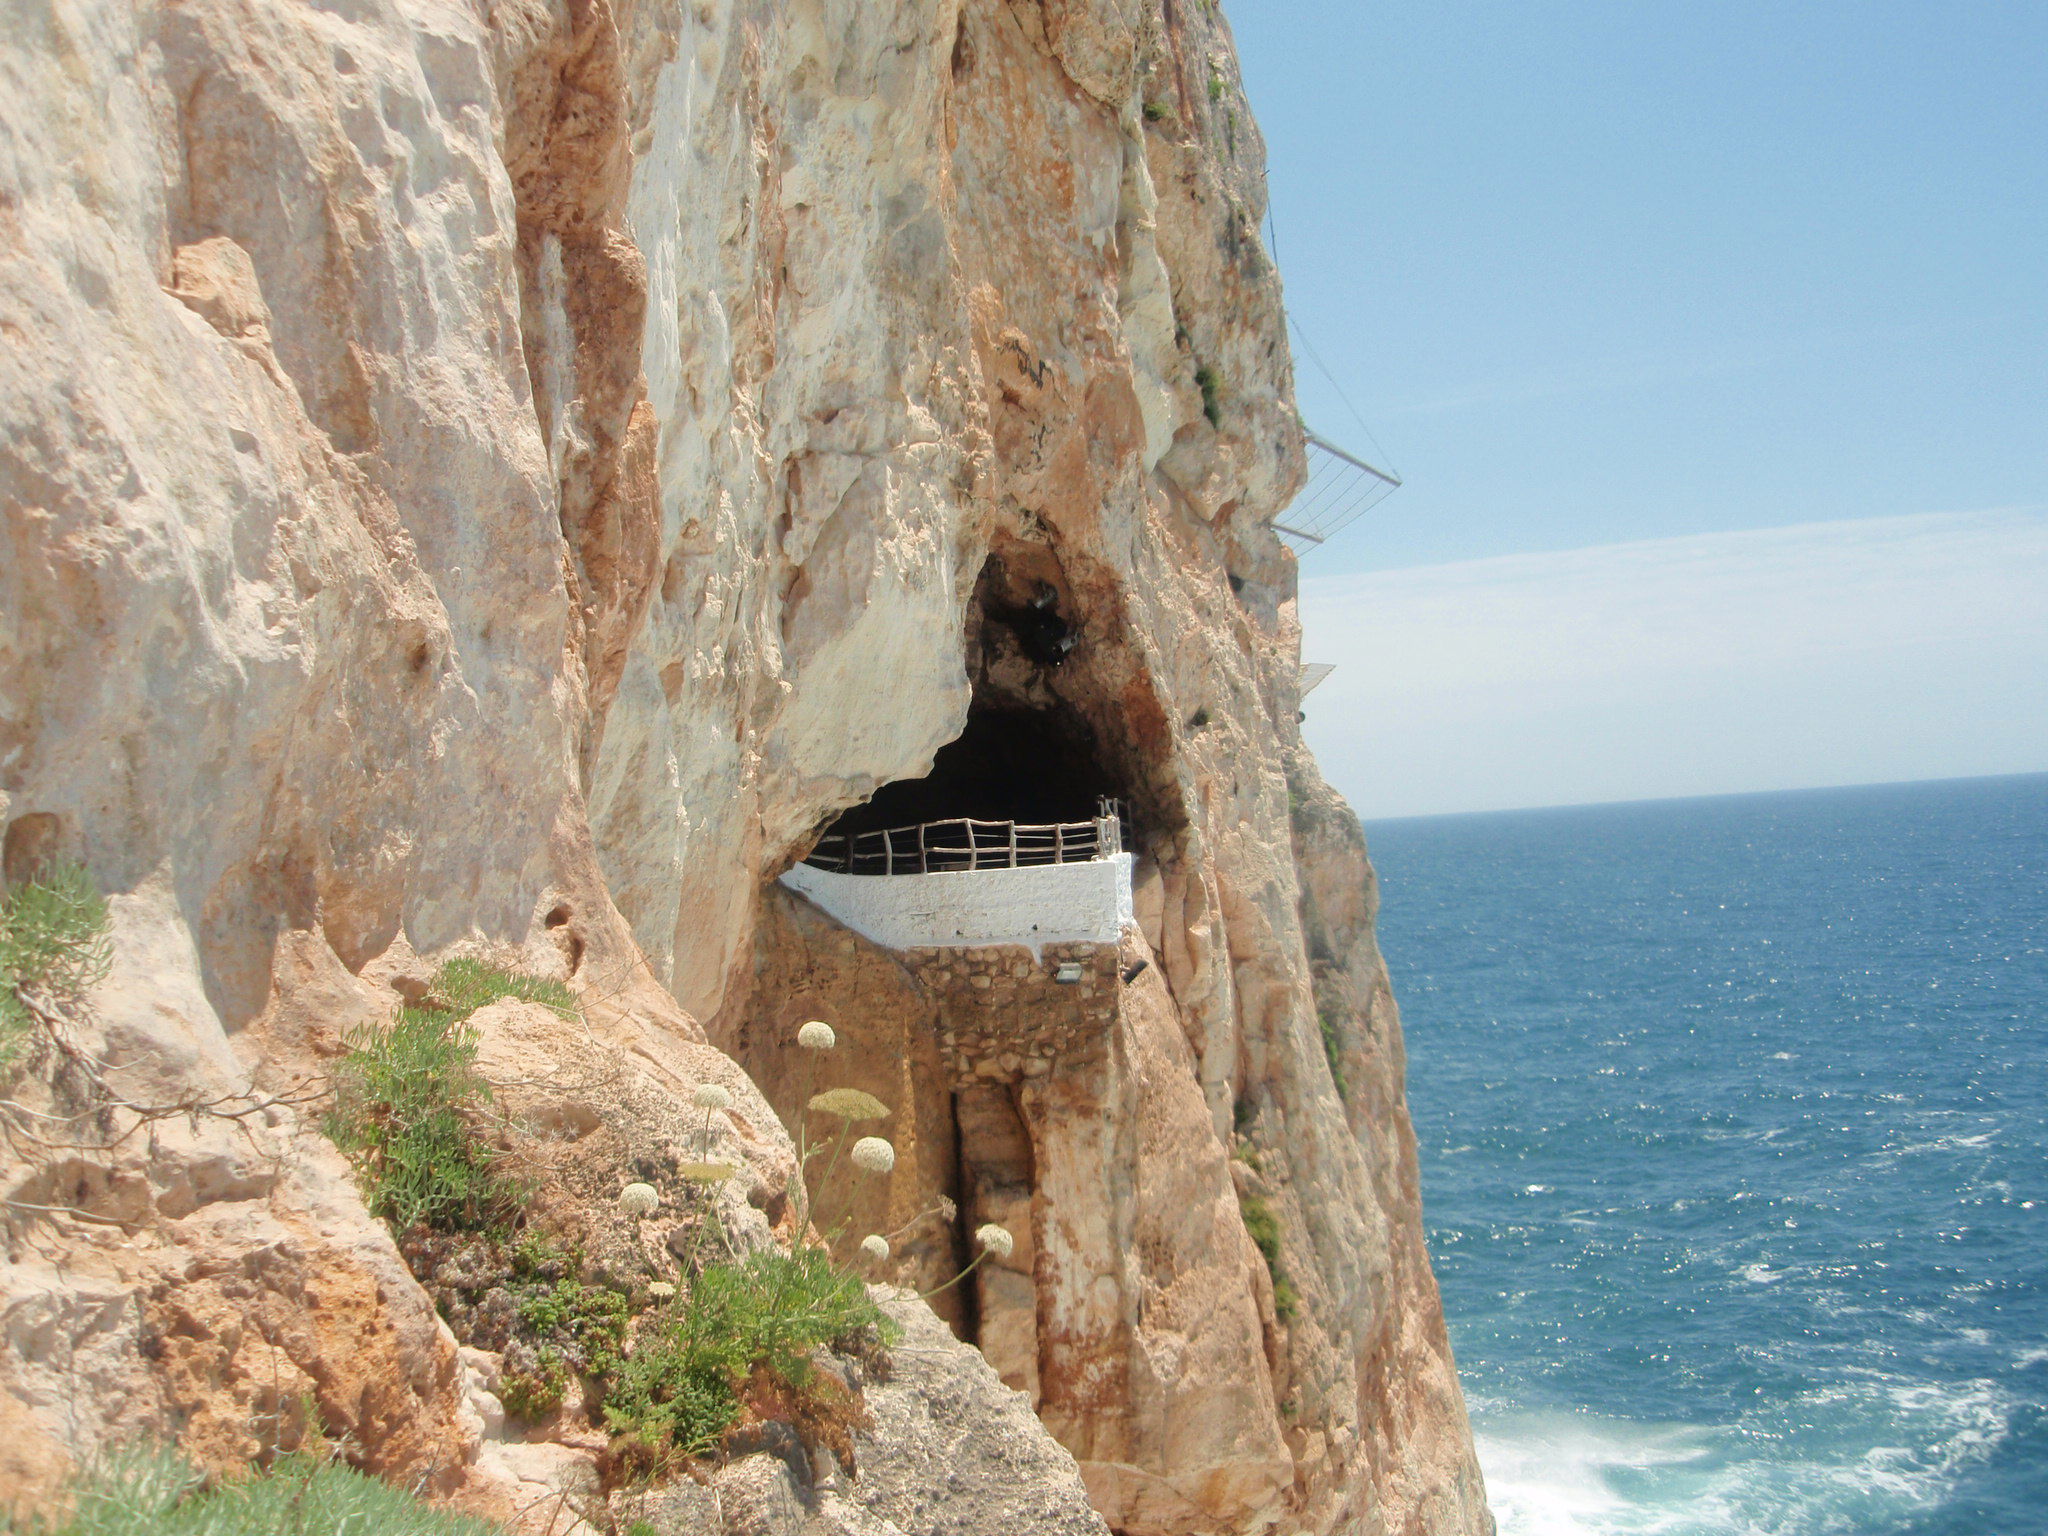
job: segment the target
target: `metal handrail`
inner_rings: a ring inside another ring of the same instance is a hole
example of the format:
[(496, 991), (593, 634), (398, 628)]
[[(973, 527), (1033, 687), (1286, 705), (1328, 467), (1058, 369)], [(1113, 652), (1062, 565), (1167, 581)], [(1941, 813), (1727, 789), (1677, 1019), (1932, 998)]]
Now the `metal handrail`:
[(1122, 851), (1121, 807), (1115, 800), (1103, 799), (1095, 819), (1079, 822), (1032, 824), (959, 817), (853, 834), (826, 834), (804, 861), (812, 866), (841, 873), (872, 875), (949, 872), (1040, 866), (1108, 858)]
[(1296, 542), (1297, 553), (1304, 553), (1325, 541), (1402, 484), (1399, 476), (1378, 468), (1316, 434), (1304, 431), (1309, 478), (1282, 515), (1268, 520), (1274, 531)]

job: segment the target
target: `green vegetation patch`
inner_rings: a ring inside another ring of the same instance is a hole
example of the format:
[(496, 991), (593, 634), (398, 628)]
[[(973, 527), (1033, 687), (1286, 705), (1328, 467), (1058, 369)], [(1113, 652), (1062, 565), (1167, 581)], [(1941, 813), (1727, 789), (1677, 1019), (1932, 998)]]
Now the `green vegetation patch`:
[(633, 1313), (629, 1296), (615, 1288), (578, 1279), (581, 1255), (561, 1255), (544, 1245), (528, 1244), (515, 1254), (509, 1291), (518, 1328), (505, 1350), (505, 1368), (499, 1396), (509, 1413), (531, 1420), (541, 1419), (561, 1405), (572, 1375), (604, 1381), (615, 1375), (622, 1365)]
[(1299, 1312), (1299, 1297), (1281, 1263), (1281, 1239), (1278, 1221), (1263, 1199), (1256, 1195), (1240, 1196), (1241, 1217), (1247, 1233), (1264, 1259), (1272, 1282), (1276, 1315), (1283, 1320), (1292, 1320)]
[(41, 1512), (18, 1520), (0, 1514), (0, 1531), (13, 1536), (369, 1536), (504, 1536), (502, 1526), (434, 1508), (405, 1491), (326, 1459), (306, 1454), (284, 1456), (267, 1469), (233, 1481), (211, 1482), (172, 1451), (127, 1451), (72, 1479), (54, 1505), (66, 1513)]
[(1213, 427), (1220, 427), (1221, 418), (1220, 395), (1222, 384), (1221, 377), (1213, 367), (1205, 364), (1196, 369), (1195, 380), (1202, 394), (1204, 415)]
[(59, 1010), (76, 1006), (92, 986), (105, 977), (111, 962), (107, 907), (88, 874), (76, 864), (58, 863), (47, 867), (37, 878), (14, 886), (0, 900), (0, 1079), (18, 1066), (35, 1025), (23, 995)]
[(434, 1007), (463, 1019), (490, 1004), (508, 999), (541, 1004), (568, 1018), (576, 1016), (576, 999), (565, 985), (553, 980), (514, 973), (468, 958), (456, 958), (445, 963), (436, 973), (431, 994), (421, 1000), (421, 1007)]
[(428, 995), (401, 1010), (394, 1024), (355, 1031), (335, 1075), (335, 1106), (327, 1120), (327, 1133), (354, 1163), (371, 1209), (399, 1231), (418, 1225), (453, 1231), (496, 1230), (510, 1225), (524, 1191), (503, 1169), (503, 1156), (478, 1132), (478, 1122), (492, 1099), (490, 1085), (475, 1068), (479, 1039), (466, 1020), (485, 1005), (508, 998), (542, 1004), (569, 1016), (575, 1009), (572, 995), (559, 983), (508, 972), (467, 958), (443, 964)]
[(1342, 1043), (1336, 1023), (1328, 1011), (1319, 1011), (1318, 1018), (1323, 1047), (1334, 1086), (1341, 1099), (1349, 1100), (1349, 1087), (1341, 1065)]
[(865, 1353), (893, 1338), (895, 1330), (858, 1278), (838, 1270), (823, 1249), (804, 1248), (793, 1254), (769, 1248), (739, 1262), (709, 1266), (698, 1277), (685, 1301), (648, 1320), (606, 1395), (605, 1417), (615, 1434), (614, 1475), (656, 1475), (682, 1458), (707, 1454), (741, 1418), (742, 1394), (755, 1380), (778, 1392), (796, 1420), (828, 1418), (833, 1398), (848, 1398), (845, 1388), (816, 1369), (810, 1355), (829, 1343)]

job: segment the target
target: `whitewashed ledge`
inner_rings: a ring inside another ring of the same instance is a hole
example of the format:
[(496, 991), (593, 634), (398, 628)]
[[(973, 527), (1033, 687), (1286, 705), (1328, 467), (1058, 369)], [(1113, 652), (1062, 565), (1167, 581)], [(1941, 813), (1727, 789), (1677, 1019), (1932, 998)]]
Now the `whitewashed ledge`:
[(1132, 877), (1134, 855), (1122, 853), (1083, 862), (925, 874), (849, 875), (799, 863), (780, 880), (846, 927), (879, 944), (893, 949), (974, 947), (1009, 944), (1030, 946), (1036, 956), (1042, 945), (1065, 943), (1118, 944), (1125, 926), (1133, 924)]

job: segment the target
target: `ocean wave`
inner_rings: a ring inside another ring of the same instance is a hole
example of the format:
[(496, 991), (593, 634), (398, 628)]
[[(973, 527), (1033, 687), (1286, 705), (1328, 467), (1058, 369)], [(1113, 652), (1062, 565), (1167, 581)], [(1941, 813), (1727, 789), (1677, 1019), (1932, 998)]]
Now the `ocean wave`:
[(1945, 1152), (1982, 1150), (1994, 1145), (1995, 1132), (1988, 1131), (1969, 1135), (1957, 1134), (1941, 1136), (1931, 1141), (1919, 1142), (1884, 1150), (1898, 1156)]
[(1475, 1438), (1500, 1536), (1606, 1536), (1610, 1533), (1657, 1531), (1659, 1526), (1641, 1522), (1657, 1513), (1640, 1507), (1615, 1486), (1615, 1473), (1685, 1465), (1713, 1454), (1698, 1431), (1678, 1426), (1649, 1426), (1562, 1412), (1505, 1414), (1477, 1429)]
[(1474, 1401), (1475, 1438), (1500, 1536), (1857, 1536), (1940, 1507), (1963, 1475), (1992, 1456), (2008, 1432), (2015, 1401), (1987, 1380), (1941, 1383), (1903, 1381), (1876, 1374), (1801, 1394), (1791, 1402), (1725, 1426), (1647, 1424), (1570, 1411), (1505, 1411)]

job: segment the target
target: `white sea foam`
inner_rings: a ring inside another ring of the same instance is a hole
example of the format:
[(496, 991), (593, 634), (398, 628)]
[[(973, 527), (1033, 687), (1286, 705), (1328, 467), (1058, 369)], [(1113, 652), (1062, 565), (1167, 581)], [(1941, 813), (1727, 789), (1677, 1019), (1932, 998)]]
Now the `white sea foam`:
[(1615, 1488), (1611, 1474), (1692, 1463), (1709, 1454), (1697, 1432), (1678, 1427), (1644, 1425), (1560, 1412), (1509, 1414), (1486, 1422), (1476, 1433), (1476, 1443), (1500, 1536), (1606, 1536), (1610, 1533), (1659, 1531), (1657, 1512), (1637, 1505)]
[(1971, 1135), (1945, 1135), (1930, 1141), (1909, 1144), (1895, 1149), (1897, 1155), (1906, 1155), (1984, 1149), (1994, 1144), (1995, 1132), (1984, 1132)]
[[(1987, 1380), (1937, 1385), (1871, 1375), (1815, 1389), (1782, 1406), (1797, 1432), (1768, 1411), (1725, 1428), (1645, 1424), (1575, 1413), (1499, 1411), (1475, 1401), (1476, 1442), (1501, 1536), (1771, 1536), (1886, 1528), (1901, 1514), (1937, 1507), (1966, 1469), (1989, 1456), (2007, 1433), (2013, 1401)], [(1807, 1442), (1805, 1456), (1757, 1454), (1764, 1446), (1788, 1447), (1796, 1437)]]

